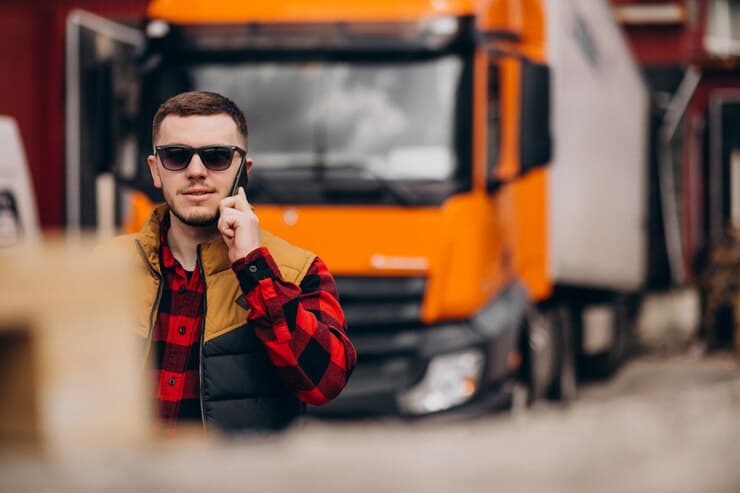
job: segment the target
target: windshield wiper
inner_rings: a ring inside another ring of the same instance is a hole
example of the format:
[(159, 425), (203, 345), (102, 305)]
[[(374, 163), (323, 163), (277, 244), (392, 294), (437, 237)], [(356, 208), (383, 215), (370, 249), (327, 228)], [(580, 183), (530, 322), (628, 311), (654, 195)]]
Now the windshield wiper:
[[(395, 183), (390, 181), (374, 172), (367, 167), (355, 164), (342, 164), (340, 165), (322, 166), (321, 173), (321, 183), (325, 191), (335, 190), (338, 191), (349, 191), (361, 194), (372, 190), (363, 190), (357, 185), (362, 185), (364, 181), (360, 176), (365, 176), (371, 178), (376, 186), (382, 191), (386, 192), (400, 205), (412, 205), (414, 202), (413, 197), (410, 197), (408, 191), (401, 188)], [(354, 172), (358, 175), (351, 176), (349, 179), (329, 180), (335, 172)]]
[[(325, 193), (333, 189), (337, 191), (346, 191), (348, 183), (362, 183), (357, 181), (344, 183), (343, 186), (338, 187), (330, 186), (327, 182), (327, 176), (336, 171), (345, 172), (355, 172), (361, 175), (369, 176), (381, 190), (387, 193), (392, 197), (401, 205), (409, 205), (413, 202), (400, 191), (396, 185), (369, 169), (368, 167), (353, 163), (346, 163), (329, 165), (327, 161), (328, 141), (329, 138), (327, 124), (320, 124), (315, 127), (314, 138), (316, 159), (312, 165), (316, 181), (320, 183)], [(352, 189), (350, 186), (350, 191), (356, 194), (362, 194), (363, 190)]]

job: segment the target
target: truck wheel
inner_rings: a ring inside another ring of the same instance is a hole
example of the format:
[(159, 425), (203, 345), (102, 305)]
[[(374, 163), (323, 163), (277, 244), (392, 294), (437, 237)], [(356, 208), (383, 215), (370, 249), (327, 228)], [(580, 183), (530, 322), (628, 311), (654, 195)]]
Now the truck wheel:
[(557, 350), (558, 362), (556, 374), (549, 391), (549, 397), (568, 404), (577, 398), (577, 378), (576, 341), (572, 312), (567, 305), (561, 305), (550, 310), (547, 316), (551, 317), (557, 344)]
[(622, 298), (617, 298), (612, 305), (614, 311), (613, 342), (607, 350), (593, 355), (584, 355), (582, 363), (582, 367), (584, 374), (590, 377), (601, 378), (607, 378), (614, 374), (629, 355), (631, 344), (632, 324), (634, 321), (626, 299)]
[(524, 357), (523, 366), (523, 375), (528, 391), (527, 400), (529, 404), (546, 396), (553, 378), (556, 361), (556, 336), (552, 317), (533, 306), (526, 311), (523, 349), (522, 353)]

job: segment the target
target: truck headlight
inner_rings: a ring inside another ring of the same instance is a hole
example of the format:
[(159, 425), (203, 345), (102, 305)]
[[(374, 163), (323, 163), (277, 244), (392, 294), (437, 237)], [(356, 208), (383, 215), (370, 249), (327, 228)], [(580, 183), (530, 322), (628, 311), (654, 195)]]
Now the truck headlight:
[(413, 387), (400, 393), (397, 397), (397, 402), (402, 412), (409, 414), (425, 414), (447, 409), (463, 403), (473, 396), (479, 387), (484, 363), (484, 355), (480, 349), (469, 349), (459, 352), (435, 357), (430, 362), (426, 373), (420, 382)]

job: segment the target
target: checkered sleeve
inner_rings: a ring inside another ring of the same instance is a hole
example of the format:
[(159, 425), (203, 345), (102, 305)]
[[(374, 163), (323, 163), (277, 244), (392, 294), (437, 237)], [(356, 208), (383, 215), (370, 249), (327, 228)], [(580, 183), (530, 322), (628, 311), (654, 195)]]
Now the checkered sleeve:
[(348, 337), (344, 315), (339, 303), (335, 282), (324, 262), (316, 257), (299, 286), (284, 280), (268, 249), (262, 246), (232, 265), (244, 293), (244, 301), (251, 309), (248, 318), (258, 338), (263, 342), (274, 365), (299, 399), (313, 405), (323, 405), (338, 395), (345, 385), (356, 363), (356, 352)]

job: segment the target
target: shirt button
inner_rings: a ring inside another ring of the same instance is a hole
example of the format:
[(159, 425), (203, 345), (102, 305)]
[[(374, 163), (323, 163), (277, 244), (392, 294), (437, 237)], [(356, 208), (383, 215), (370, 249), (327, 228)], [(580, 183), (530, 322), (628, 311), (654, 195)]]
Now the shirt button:
[(178, 331), (180, 335), (184, 335), (186, 332), (186, 328), (185, 326), (181, 326)]
[(183, 285), (179, 287), (178, 292), (179, 293), (181, 294), (185, 292), (186, 291), (186, 287)]
[(249, 271), (253, 273), (256, 273), (258, 269), (257, 268), (255, 265), (250, 265), (249, 267)]
[(173, 386), (175, 385), (176, 381), (177, 380), (173, 377), (168, 380), (168, 385)]

